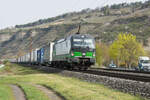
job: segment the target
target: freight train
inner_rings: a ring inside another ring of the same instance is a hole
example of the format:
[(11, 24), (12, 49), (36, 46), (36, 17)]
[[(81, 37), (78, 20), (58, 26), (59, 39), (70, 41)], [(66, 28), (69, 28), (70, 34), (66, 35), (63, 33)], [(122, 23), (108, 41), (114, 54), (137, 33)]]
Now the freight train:
[(95, 43), (94, 39), (91, 35), (85, 34), (72, 34), (74, 35), (70, 35), (65, 38), (61, 39), (51, 42), (50, 43), (46, 45), (41, 48), (36, 49), (31, 52), (26, 54), (23, 56), (21, 56), (18, 58), (16, 60), (17, 63), (26, 63), (42, 65), (50, 66), (54, 67), (58, 67), (60, 68), (65, 67), (68, 69), (76, 69), (85, 70), (89, 68), (90, 66), (95, 64)]

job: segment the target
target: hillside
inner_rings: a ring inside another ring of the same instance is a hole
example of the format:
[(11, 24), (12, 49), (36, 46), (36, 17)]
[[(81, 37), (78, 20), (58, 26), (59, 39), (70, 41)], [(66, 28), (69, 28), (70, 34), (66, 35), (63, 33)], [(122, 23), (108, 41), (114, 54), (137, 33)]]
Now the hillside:
[(50, 41), (54, 40), (57, 38), (63, 37), (69, 34), (73, 34), (77, 32), (78, 26), (82, 19), (82, 23), (81, 32), (83, 34), (90, 34), (94, 36), (97, 39), (103, 42), (110, 43), (114, 40), (118, 33), (123, 32), (130, 32), (137, 36), (138, 40), (146, 46), (148, 46), (150, 41), (150, 1), (148, 1), (144, 3), (138, 2), (130, 4), (123, 3), (123, 4), (114, 5), (110, 6), (106, 6), (102, 8), (97, 8), (93, 10), (89, 9), (85, 9), (80, 12), (76, 12), (68, 13), (52, 18), (38, 20), (38, 21), (22, 25), (16, 25), (15, 27), (6, 29), (0, 30), (0, 57), (3, 58), (10, 58), (15, 56), (16, 55), (22, 55), (27, 52), (29, 51), (29, 46), (32, 36), (33, 44), (32, 48), (38, 48), (42, 46)]

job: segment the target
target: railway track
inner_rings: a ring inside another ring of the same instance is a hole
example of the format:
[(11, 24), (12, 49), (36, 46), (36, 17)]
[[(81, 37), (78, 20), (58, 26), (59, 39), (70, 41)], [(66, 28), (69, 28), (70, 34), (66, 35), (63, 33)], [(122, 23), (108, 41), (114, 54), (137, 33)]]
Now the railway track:
[[(68, 70), (70, 71), (75, 72), (73, 71), (84, 73), (96, 75), (100, 75), (105, 76), (114, 77), (123, 79), (127, 79), (132, 80), (144, 82), (150, 82), (150, 74), (142, 73), (138, 73), (127, 71), (118, 71), (112, 70), (114, 71), (102, 69), (95, 69), (91, 68), (93, 69), (89, 69), (85, 71), (73, 70)], [(39, 69), (40, 68), (40, 70), (47, 71), (45, 72), (49, 71), (50, 68), (45, 66), (42, 66), (38, 67), (40, 66), (34, 65), (28, 65), (28, 66)], [(58, 69), (63, 71), (67, 70), (68, 69)], [(26, 66), (25, 64), (24, 66)], [(55, 68), (57, 69), (59, 68)]]
[(150, 74), (150, 72), (146, 71), (132, 70), (134, 69), (130, 70), (132, 69), (119, 69), (107, 68), (91, 68), (89, 69), (100, 70), (115, 71), (126, 72), (138, 73), (149, 74)]
[(90, 69), (86, 71), (81, 71), (84, 73), (92, 74), (97, 75), (101, 75), (105, 76), (114, 77), (126, 79), (138, 81), (146, 82), (150, 82), (150, 74), (141, 73), (137, 73), (128, 71), (116, 71), (112, 70), (114, 71), (106, 70), (102, 70), (98, 69), (100, 70), (92, 69)]

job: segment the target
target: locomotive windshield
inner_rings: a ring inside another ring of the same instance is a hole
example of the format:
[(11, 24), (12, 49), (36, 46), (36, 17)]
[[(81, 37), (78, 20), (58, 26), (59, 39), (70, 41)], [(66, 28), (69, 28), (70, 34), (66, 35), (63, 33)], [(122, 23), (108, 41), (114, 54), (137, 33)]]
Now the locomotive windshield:
[(95, 49), (93, 48), (95, 48), (94, 41), (93, 39), (83, 38), (76, 38), (74, 39), (73, 40), (73, 46), (78, 47), (87, 47)]

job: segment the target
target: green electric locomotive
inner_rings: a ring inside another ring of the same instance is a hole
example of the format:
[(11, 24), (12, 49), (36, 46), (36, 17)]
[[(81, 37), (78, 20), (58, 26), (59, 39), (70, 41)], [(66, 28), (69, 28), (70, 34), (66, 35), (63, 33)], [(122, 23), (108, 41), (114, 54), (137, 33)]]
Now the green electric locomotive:
[(66, 38), (55, 41), (53, 48), (53, 55), (52, 59), (53, 57), (52, 64), (53, 66), (62, 67), (66, 67), (67, 65), (67, 68), (73, 69), (75, 68), (85, 70), (92, 65), (96, 64), (95, 63), (95, 43), (94, 38), (90, 35), (86, 34), (82, 35), (84, 34), (75, 34), (71, 35), (66, 37)]

